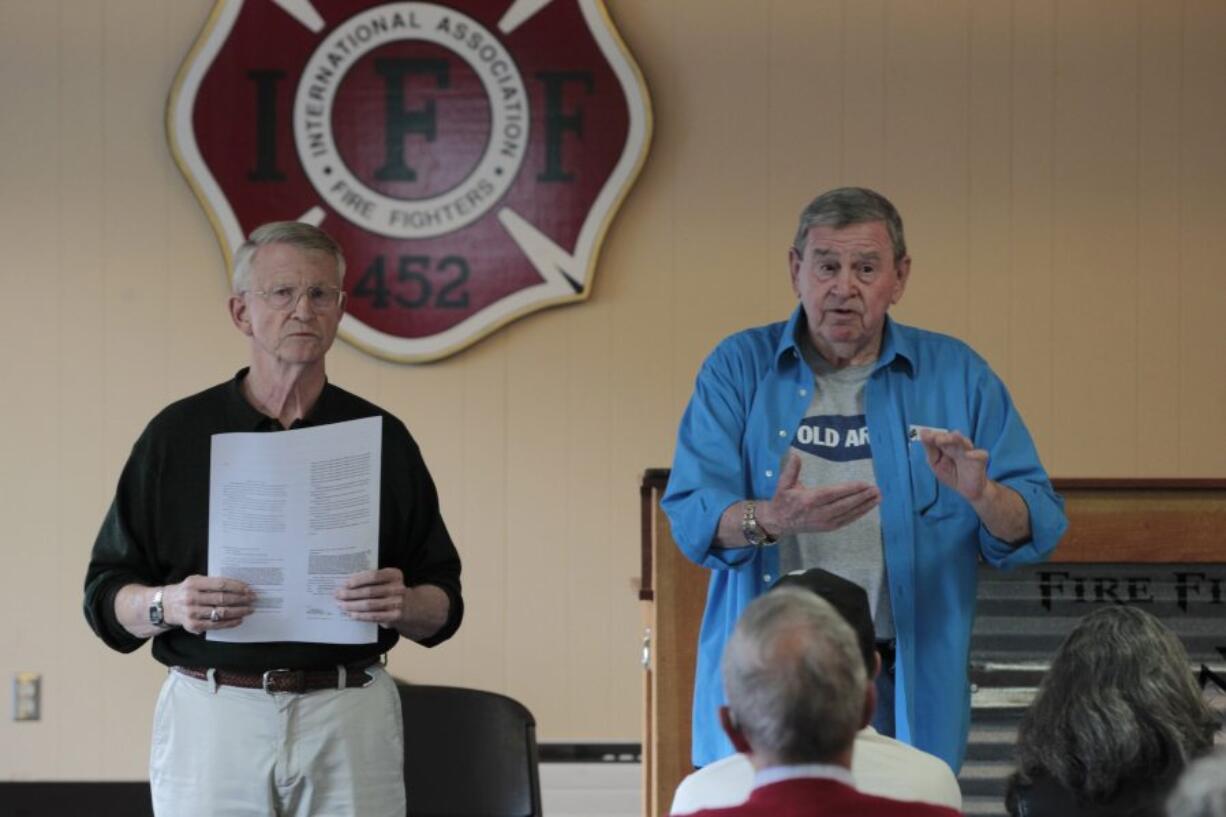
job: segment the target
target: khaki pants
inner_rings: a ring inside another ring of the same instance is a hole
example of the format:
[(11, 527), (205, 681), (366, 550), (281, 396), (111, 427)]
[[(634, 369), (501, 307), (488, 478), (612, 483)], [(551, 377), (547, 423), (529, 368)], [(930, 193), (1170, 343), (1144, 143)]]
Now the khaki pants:
[(406, 811), (403, 776), (403, 728), (399, 697), (394, 681), (377, 664), (368, 670), (375, 680), (366, 687), (293, 694), (219, 686), (171, 671), (163, 685), (155, 711), (150, 767), (154, 812), (159, 817), (352, 817), (404, 817)]

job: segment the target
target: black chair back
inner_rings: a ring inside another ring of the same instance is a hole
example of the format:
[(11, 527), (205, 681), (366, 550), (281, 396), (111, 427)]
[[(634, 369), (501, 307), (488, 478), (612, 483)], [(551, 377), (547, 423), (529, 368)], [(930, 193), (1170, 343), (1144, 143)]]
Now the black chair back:
[(398, 681), (405, 731), (405, 779), (408, 817), (539, 817), (541, 813), (538, 762), (534, 717), (524, 706), (507, 696), (485, 691), (453, 687), (406, 684)]

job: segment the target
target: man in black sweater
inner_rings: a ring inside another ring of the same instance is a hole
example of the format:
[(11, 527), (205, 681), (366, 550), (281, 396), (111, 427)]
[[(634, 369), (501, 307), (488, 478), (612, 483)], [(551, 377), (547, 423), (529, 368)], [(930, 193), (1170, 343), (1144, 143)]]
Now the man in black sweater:
[[(327, 382), (324, 362), (344, 309), (344, 260), (339, 246), (321, 230), (299, 222), (278, 222), (258, 228), (236, 254), (230, 317), (250, 342), (250, 364), (232, 380), (170, 405), (152, 420), (134, 446), (93, 550), (85, 584), (85, 615), (92, 628), (111, 648), (130, 653), (152, 637), (154, 657), (170, 668), (155, 714), (150, 770), (155, 812), (160, 815), (316, 814), (404, 815), (405, 807), (402, 772), (403, 738), (397, 691), (379, 659), (402, 635), (429, 647), (450, 638), (461, 622), (460, 560), (440, 514), (435, 487), (414, 440), (397, 417)], [(351, 618), (380, 624), (377, 640), (362, 644), (296, 642), (238, 643), (208, 639), (207, 632), (237, 627), (257, 608), (253, 588), (238, 578), (208, 575), (210, 446), (213, 434), (294, 429), (372, 417), (382, 419), (378, 568), (352, 574), (336, 593), (337, 606)]]

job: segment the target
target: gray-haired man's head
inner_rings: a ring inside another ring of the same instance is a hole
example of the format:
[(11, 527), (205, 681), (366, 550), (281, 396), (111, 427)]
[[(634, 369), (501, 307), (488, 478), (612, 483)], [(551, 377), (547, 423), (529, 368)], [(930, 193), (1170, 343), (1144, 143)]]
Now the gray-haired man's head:
[(723, 656), (723, 675), (731, 724), (745, 739), (755, 755), (771, 764), (830, 763), (850, 747), (865, 718), (867, 673), (856, 635), (841, 615), (828, 603), (808, 590), (781, 588), (761, 596), (748, 606), (738, 623)]

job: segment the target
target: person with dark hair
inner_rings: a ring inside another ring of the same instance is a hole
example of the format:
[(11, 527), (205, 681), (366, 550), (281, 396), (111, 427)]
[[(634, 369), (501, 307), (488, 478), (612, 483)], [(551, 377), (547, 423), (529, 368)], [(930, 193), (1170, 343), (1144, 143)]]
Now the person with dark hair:
[(854, 582), (867, 591), (884, 666), (876, 679), (879, 705), (874, 728), (942, 758), (954, 771), (961, 767), (969, 725), (969, 647), (980, 559), (1003, 568), (1043, 560), (1067, 529), (1062, 500), (1055, 494), (1024, 424), (1003, 383), (973, 350), (954, 338), (902, 325), (886, 314), (904, 295), (912, 270), (901, 217), (892, 203), (875, 191), (851, 186), (822, 193), (803, 210), (788, 256), (789, 281), (798, 303), (789, 320), (738, 332), (722, 341), (703, 363), (678, 432), (673, 467), (662, 505), (680, 550), (711, 573), (698, 649), (693, 706), (692, 763), (701, 767), (733, 753), (713, 714), (725, 703), (715, 668), (740, 612), (785, 572), (821, 567)]
[[(865, 725), (855, 734), (851, 770), (855, 787), (864, 793), (947, 806), (960, 810), (962, 802), (959, 785), (949, 766), (937, 757), (878, 733), (871, 725)], [(812, 592), (830, 604), (846, 621), (855, 634), (870, 685), (881, 670), (881, 657), (878, 653), (868, 597), (862, 587), (822, 569), (814, 568), (806, 571), (784, 575), (771, 590), (789, 587)], [(670, 814), (685, 814), (699, 809), (736, 805), (748, 800), (753, 787), (754, 771), (747, 754), (737, 753), (707, 765), (687, 776), (678, 787), (670, 810)]]
[(705, 817), (817, 817), (849, 815), (860, 817), (952, 817), (959, 813), (950, 808), (871, 795), (857, 790), (850, 771), (855, 733), (870, 720), (875, 700), (875, 688), (869, 681), (860, 647), (850, 626), (832, 606), (811, 591), (785, 586), (750, 603), (727, 645), (721, 671), (729, 702), (718, 714), (733, 746), (747, 755), (754, 770), (754, 786), (747, 801), (739, 805), (694, 812)]
[(1139, 608), (1114, 605), (1098, 609), (1081, 620), (1060, 647), (1018, 729), (1018, 767), (1008, 782), (1005, 807), (1013, 817), (1162, 817), (1165, 796), (1189, 760), (1209, 750), (1221, 720), (1201, 698), (1182, 642), (1155, 617)]
[[(403, 817), (406, 809), (403, 769), (403, 729), (398, 692), (381, 659), (403, 637), (431, 647), (455, 633), (463, 616), (459, 557), (441, 516), (436, 489), (416, 442), (399, 418), (327, 381), (324, 363), (344, 311), (344, 257), (336, 241), (315, 226), (299, 222), (276, 222), (257, 228), (236, 252), (228, 316), (248, 342), (249, 364), (228, 381), (169, 405), (150, 422), (134, 446), (94, 545), (85, 581), (84, 613), (92, 629), (111, 649), (130, 654), (152, 638), (152, 656), (168, 668), (155, 711), (150, 777), (154, 813), (162, 817), (346, 814), (367, 817)], [(239, 642), (209, 637), (248, 622), (262, 601), (243, 575), (218, 575), (209, 562), (211, 445), (214, 435), (242, 432), (275, 433), (367, 418), (380, 418), (377, 566), (351, 564), (334, 595), (335, 613), (372, 624), (368, 643), (313, 641)]]

